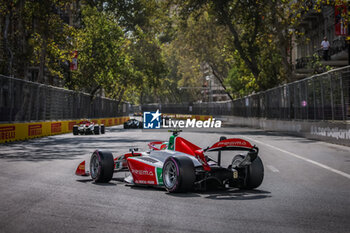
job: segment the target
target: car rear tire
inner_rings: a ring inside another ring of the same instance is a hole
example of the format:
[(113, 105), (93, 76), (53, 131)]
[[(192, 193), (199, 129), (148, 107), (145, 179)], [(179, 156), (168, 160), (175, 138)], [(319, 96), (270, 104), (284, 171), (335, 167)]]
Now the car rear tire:
[(73, 135), (78, 135), (79, 134), (78, 127), (79, 126), (75, 125), (73, 127)]
[[(240, 186), (241, 189), (254, 189), (260, 186), (263, 180), (264, 176), (264, 169), (262, 161), (258, 155), (257, 158), (248, 166), (239, 169), (244, 169), (242, 172), (245, 174), (244, 181)], [(242, 155), (236, 155), (233, 160), (232, 164), (234, 164), (234, 161), (239, 160), (243, 160), (244, 156)]]
[(97, 125), (97, 127), (95, 124), (94, 129), (94, 134), (99, 135), (100, 133), (100, 126)]
[(167, 158), (163, 166), (162, 176), (164, 185), (167, 191), (172, 193), (179, 192), (186, 192), (192, 190), (195, 180), (195, 172), (194, 165), (191, 159), (183, 156), (179, 157), (172, 156)]
[(104, 152), (96, 150), (92, 155), (90, 161), (90, 174), (92, 179), (97, 183), (107, 183), (112, 179), (114, 170), (114, 161), (112, 153), (108, 152)]
[(258, 155), (257, 157), (247, 168), (246, 187), (248, 189), (254, 189), (260, 186), (263, 180), (264, 176), (264, 169), (262, 161)]
[(99, 126), (101, 127), (101, 134), (105, 134), (105, 126), (103, 125)]

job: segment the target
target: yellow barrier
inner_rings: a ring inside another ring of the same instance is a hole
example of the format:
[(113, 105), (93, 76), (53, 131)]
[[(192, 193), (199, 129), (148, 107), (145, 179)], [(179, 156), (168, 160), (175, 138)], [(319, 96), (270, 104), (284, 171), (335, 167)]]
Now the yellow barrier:
[[(72, 120), (70, 121), (54, 121), (46, 122), (24, 123), (0, 124), (0, 143), (11, 142), (9, 141), (25, 140), (33, 138), (41, 137), (60, 134), (68, 133), (72, 132), (73, 126), (79, 123), (82, 120)], [(113, 118), (92, 119), (93, 123), (103, 124), (108, 127), (109, 126), (118, 125), (122, 124), (130, 118), (128, 117), (117, 117)]]

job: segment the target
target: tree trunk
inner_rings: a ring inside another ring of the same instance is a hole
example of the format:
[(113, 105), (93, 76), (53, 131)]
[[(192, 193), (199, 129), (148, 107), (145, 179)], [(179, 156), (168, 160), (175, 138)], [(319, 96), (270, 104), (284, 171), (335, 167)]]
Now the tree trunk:
[(41, 50), (40, 59), (39, 69), (38, 78), (38, 82), (43, 83), (45, 83), (45, 71), (46, 55), (47, 39), (45, 35), (43, 38), (43, 46)]
[(213, 74), (217, 79), (220, 83), (223, 88), (224, 88), (225, 92), (229, 97), (231, 100), (232, 101), (234, 100), (230, 93), (228, 92), (226, 87), (223, 82), (223, 80), (224, 80), (222, 76), (214, 66), (213, 64), (209, 64), (212, 69), (213, 73)]
[(259, 67), (258, 69), (256, 57), (253, 55), (257, 53), (254, 51), (254, 47), (249, 47), (251, 57), (248, 57), (244, 50), (242, 46), (242, 44), (239, 38), (239, 35), (237, 31), (232, 23), (230, 19), (229, 14), (224, 8), (226, 6), (220, 5), (223, 3), (217, 2), (216, 8), (218, 11), (218, 18), (226, 25), (233, 36), (233, 41), (235, 48), (239, 53), (242, 59), (250, 70), (256, 80), (258, 79), (260, 72)]
[(127, 88), (123, 87), (119, 93), (119, 95), (117, 101), (117, 111), (118, 113), (120, 103), (125, 92), (125, 89)]

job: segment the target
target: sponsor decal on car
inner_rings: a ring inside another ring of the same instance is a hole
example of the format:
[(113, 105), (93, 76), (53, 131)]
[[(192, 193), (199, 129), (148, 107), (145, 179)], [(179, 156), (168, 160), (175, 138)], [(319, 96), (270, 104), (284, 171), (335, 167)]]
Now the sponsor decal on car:
[(155, 184), (155, 182), (151, 180), (146, 181), (148, 180), (137, 180), (137, 183), (142, 184)]
[(242, 139), (234, 138), (230, 138), (232, 139), (227, 139), (216, 143), (211, 147), (208, 149), (213, 149), (227, 147), (238, 147), (249, 148), (253, 148), (253, 147), (249, 142)]
[(156, 174), (157, 174), (156, 178), (157, 178), (158, 185), (163, 185), (163, 181), (162, 170), (163, 172), (162, 168), (158, 167), (154, 168), (156, 169)]
[(236, 140), (238, 141), (233, 141), (219, 142), (217, 145), (221, 147), (228, 146), (246, 146), (247, 144), (247, 142), (240, 140)]
[(15, 126), (3, 126), (1, 127), (0, 128), (0, 139), (3, 140), (11, 139), (15, 139), (16, 136), (15, 131)]
[(155, 167), (151, 165), (145, 163), (134, 157), (129, 157), (127, 160), (129, 169), (130, 169), (132, 175), (135, 183), (144, 184), (157, 184), (157, 179), (155, 175)]
[(152, 171), (142, 170), (138, 170), (132, 169), (132, 172), (135, 174), (139, 175), (143, 175), (154, 176), (154, 173)]
[(235, 169), (235, 171), (233, 171), (233, 177), (234, 179), (238, 179), (238, 173)]

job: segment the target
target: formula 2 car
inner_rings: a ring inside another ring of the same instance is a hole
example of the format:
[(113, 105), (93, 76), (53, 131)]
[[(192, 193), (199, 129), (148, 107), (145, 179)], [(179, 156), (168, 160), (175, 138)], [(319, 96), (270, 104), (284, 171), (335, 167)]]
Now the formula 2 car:
[(73, 128), (73, 135), (77, 135), (97, 134), (104, 134), (105, 132), (105, 127), (103, 124), (99, 125), (87, 120), (82, 120), (78, 125), (74, 125)]
[[(139, 152), (135, 149), (131, 149), (130, 152), (113, 158), (113, 153), (97, 150), (91, 155), (90, 164), (90, 172), (85, 170), (85, 161), (81, 162), (76, 170), (76, 175), (85, 176), (91, 175), (94, 182), (109, 182), (112, 178), (114, 172), (129, 171), (131, 174), (124, 179), (125, 182), (136, 185), (141, 185), (163, 187), (169, 192), (185, 192), (193, 190), (205, 190), (219, 187), (228, 188), (233, 187), (243, 189), (253, 189), (259, 187), (263, 180), (264, 174), (264, 169), (262, 161), (258, 155), (258, 148), (251, 145), (248, 141), (237, 138), (226, 139), (225, 137), (221, 137), (219, 141), (209, 147), (202, 149), (183, 138), (178, 136), (180, 130), (173, 130), (168, 142), (158, 141), (149, 143), (150, 151), (144, 152)], [(221, 151), (244, 151), (244, 154), (238, 154), (233, 157), (232, 162), (227, 168), (221, 166)], [(210, 152), (218, 153), (216, 162), (208, 156)]]
[(140, 121), (136, 119), (129, 119), (128, 121), (124, 122), (123, 127), (125, 128), (123, 129), (136, 128), (143, 128), (143, 123)]

